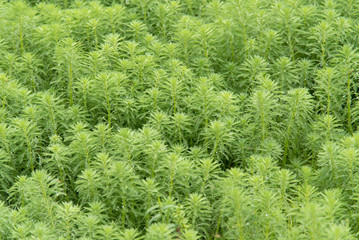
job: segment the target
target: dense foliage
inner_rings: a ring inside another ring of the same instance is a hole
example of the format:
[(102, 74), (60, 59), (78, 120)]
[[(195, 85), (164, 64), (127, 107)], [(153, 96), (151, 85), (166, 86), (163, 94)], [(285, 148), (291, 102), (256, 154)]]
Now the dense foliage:
[(359, 75), (359, 1), (351, 0), (128, 0), (76, 1), (72, 0), (16, 1), (0, 1), (0, 239), (89, 239), (156, 240), (179, 239), (186, 240), (209, 239), (325, 239), (346, 240), (359, 238), (359, 103), (358, 99)]

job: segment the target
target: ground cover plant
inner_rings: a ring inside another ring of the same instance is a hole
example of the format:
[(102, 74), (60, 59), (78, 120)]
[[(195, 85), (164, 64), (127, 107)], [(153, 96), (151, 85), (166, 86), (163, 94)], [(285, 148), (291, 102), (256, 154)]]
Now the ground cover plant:
[(359, 238), (359, 103), (358, 99), (359, 75), (359, 2), (354, 0), (181, 0), (122, 0), (80, 1), (76, 0), (0, 1), (0, 239), (87, 239), (156, 240), (179, 239), (186, 240), (209, 239), (327, 239), (346, 240)]

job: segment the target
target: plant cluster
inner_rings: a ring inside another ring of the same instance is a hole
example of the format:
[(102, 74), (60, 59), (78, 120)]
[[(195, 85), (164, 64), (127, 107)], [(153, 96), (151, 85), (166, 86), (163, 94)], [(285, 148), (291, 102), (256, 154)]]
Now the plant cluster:
[(119, 239), (123, 240), (274, 239), (314, 239), (352, 240), (359, 237), (359, 74), (359, 1), (351, 0), (134, 0), (83, 1), (79, 0), (11, 1), (0, 0), (0, 239)]

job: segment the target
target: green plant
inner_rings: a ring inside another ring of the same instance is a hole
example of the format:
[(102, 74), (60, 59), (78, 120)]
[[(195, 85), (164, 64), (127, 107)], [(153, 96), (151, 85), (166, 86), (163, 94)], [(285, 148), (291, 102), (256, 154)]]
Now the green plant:
[(79, 48), (79, 44), (74, 41), (74, 40), (70, 38), (66, 38), (57, 46), (56, 50), (56, 54), (57, 70), (59, 74), (58, 79), (59, 89), (65, 88), (68, 99), (69, 104), (72, 106), (74, 102), (73, 99), (73, 86), (74, 80), (79, 72), (79, 62), (81, 59), (81, 53)]
[(309, 94), (307, 89), (300, 88), (296, 88), (289, 91), (287, 96), (283, 97), (287, 104), (287, 111), (288, 115), (286, 124), (285, 137), (283, 159), (283, 167), (286, 163), (289, 152), (289, 146), (290, 142), (298, 143), (298, 136), (300, 129), (305, 129), (306, 122), (310, 115), (312, 111), (313, 107), (313, 103), (312, 96)]
[(120, 239), (124, 240), (177, 239), (189, 240), (208, 239), (358, 239), (359, 219), (358, 174), (359, 133), (358, 73), (358, 3), (352, 0), (322, 1), (302, 0), (156, 1), (148, 0), (44, 1), (30, 0), (0, 1), (0, 239)]

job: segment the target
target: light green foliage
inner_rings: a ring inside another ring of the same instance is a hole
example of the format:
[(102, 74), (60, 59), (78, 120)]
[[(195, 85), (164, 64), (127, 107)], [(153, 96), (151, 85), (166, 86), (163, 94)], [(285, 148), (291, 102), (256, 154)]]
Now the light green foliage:
[(313, 239), (353, 240), (359, 238), (359, 106), (358, 61), (359, 3), (354, 0), (185, 0), (181, 1), (161, 0), (45, 0), (0, 1), (0, 239), (63, 239), (180, 240)]

